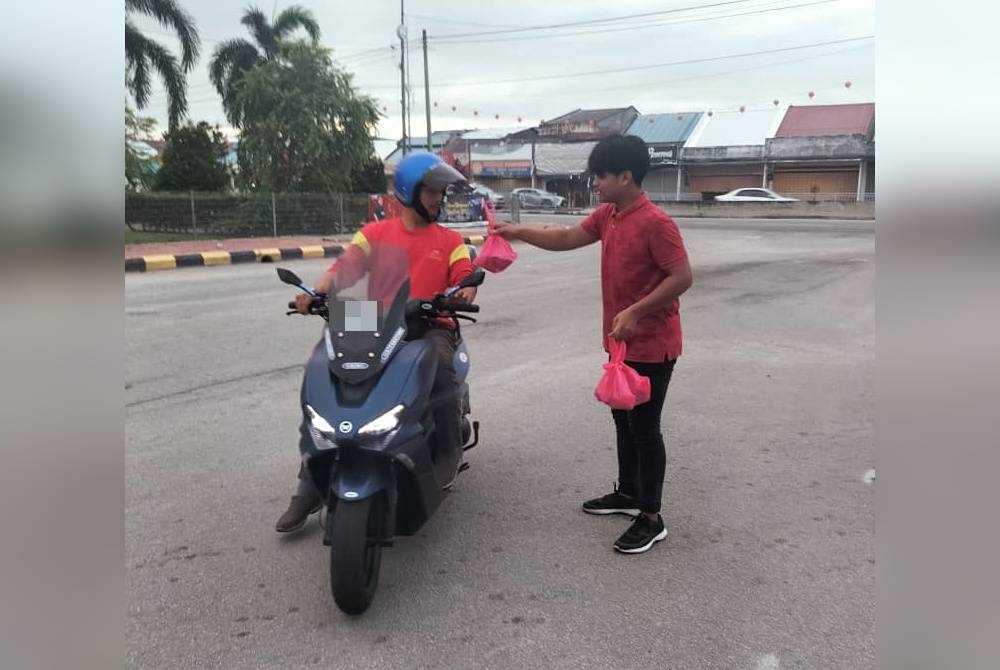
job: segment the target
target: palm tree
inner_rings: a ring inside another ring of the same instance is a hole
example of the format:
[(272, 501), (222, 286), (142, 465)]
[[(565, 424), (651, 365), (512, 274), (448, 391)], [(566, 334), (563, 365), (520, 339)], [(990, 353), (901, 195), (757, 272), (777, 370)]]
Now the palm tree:
[(218, 45), (210, 62), (210, 79), (222, 98), (223, 106), (231, 123), (235, 126), (239, 125), (241, 115), (235, 100), (236, 89), (245, 72), (260, 64), (274, 59), (278, 55), (280, 42), (298, 28), (302, 28), (314, 42), (320, 39), (320, 29), (311, 12), (299, 6), (290, 6), (281, 12), (271, 23), (261, 11), (255, 7), (247, 8), (240, 22), (248, 28), (256, 43), (241, 39), (229, 40)]
[[(193, 18), (179, 7), (174, 0), (125, 0), (125, 14), (126, 87), (132, 94), (138, 108), (142, 109), (148, 104), (151, 87), (151, 70), (156, 70), (167, 90), (169, 126), (174, 128), (187, 111), (185, 73), (192, 69), (199, 55), (200, 41)], [(182, 57), (179, 65), (174, 55), (159, 43), (143, 35), (128, 17), (135, 13), (145, 14), (155, 19), (162, 25), (175, 32), (180, 42)]]

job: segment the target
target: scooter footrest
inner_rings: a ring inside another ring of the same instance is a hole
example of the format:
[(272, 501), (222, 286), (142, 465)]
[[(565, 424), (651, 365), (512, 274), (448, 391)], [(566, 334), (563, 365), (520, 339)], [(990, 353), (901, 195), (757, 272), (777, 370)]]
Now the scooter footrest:
[(471, 449), (477, 445), (479, 440), (479, 428), (480, 426), (479, 421), (472, 421), (473, 431), (473, 435), (474, 439), (472, 443), (467, 445), (463, 447), (463, 451), (467, 451)]

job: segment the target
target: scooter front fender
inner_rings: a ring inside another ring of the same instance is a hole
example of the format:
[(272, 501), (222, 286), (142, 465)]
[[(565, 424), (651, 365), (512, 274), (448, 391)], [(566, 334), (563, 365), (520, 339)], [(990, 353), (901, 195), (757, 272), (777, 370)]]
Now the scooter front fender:
[(395, 476), (390, 458), (382, 453), (364, 449), (347, 447), (341, 448), (336, 466), (331, 474), (330, 492), (338, 500), (352, 502), (366, 499), (382, 491), (395, 492)]

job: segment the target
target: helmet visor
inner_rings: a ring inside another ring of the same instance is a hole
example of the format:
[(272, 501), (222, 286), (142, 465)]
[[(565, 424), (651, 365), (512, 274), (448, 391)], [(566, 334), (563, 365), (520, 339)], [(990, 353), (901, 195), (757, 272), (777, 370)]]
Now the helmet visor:
[(444, 192), (449, 185), (460, 183), (465, 181), (465, 177), (454, 168), (444, 163), (439, 163), (425, 172), (420, 181), (427, 187), (431, 189)]

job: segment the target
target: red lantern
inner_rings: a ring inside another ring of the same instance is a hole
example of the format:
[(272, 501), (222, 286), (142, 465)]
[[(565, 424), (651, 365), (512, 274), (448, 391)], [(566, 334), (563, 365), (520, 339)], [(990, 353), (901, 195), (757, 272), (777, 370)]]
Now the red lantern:
[(746, 107), (741, 105), (739, 108), (739, 112), (741, 113), (743, 113), (746, 111)]
[(848, 89), (851, 87), (852, 83), (851, 81), (845, 81), (844, 86)]
[(779, 99), (774, 99), (773, 102), (774, 106), (778, 106), (780, 102)]
[(808, 97), (811, 99), (815, 97), (815, 95), (814, 91), (809, 91), (808, 93)]

